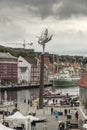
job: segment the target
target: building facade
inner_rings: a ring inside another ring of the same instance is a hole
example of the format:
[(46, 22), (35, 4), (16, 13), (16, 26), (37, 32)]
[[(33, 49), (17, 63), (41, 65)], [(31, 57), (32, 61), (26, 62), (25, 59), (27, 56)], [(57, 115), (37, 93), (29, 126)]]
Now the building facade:
[[(20, 56), (18, 59), (18, 82), (19, 84), (23, 83), (21, 84), (25, 83), (30, 85), (39, 84), (40, 82), (40, 60), (36, 58), (28, 58), (30, 57), (24, 58)], [(47, 70), (46, 66), (44, 66), (44, 83), (48, 83), (48, 79)]]
[(79, 96), (80, 100), (82, 103), (87, 100), (87, 74), (86, 72), (78, 82), (77, 85), (78, 83), (79, 89)]
[(29, 64), (29, 63), (26, 59), (21, 56), (18, 58), (18, 84), (29, 84), (30, 83), (31, 71), (31, 64)]
[(17, 84), (18, 82), (18, 70), (17, 72), (18, 68), (18, 60), (17, 62), (18, 59), (10, 54), (11, 53), (4, 53), (0, 52), (0, 82), (2, 85), (11, 84)]
[[(32, 65), (31, 70), (31, 84), (39, 84), (40, 82), (40, 62), (35, 65)], [(46, 66), (44, 64), (44, 84), (48, 83), (48, 70)]]

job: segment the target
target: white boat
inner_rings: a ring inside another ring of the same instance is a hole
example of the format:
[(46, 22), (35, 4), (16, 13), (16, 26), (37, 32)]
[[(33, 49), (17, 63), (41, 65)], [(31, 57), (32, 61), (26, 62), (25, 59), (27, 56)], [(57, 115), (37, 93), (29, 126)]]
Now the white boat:
[(46, 97), (61, 97), (62, 96), (62, 92), (58, 92), (56, 91), (54, 92), (50, 90), (45, 90), (43, 96)]

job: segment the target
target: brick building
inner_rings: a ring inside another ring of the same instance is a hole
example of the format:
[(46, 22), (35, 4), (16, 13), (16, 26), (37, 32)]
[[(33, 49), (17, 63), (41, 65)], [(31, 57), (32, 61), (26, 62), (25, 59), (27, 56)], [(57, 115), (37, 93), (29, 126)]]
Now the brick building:
[(17, 73), (18, 69), (18, 63), (17, 58), (13, 56), (9, 53), (4, 53), (0, 52), (0, 82), (2, 85), (11, 84), (17, 84), (18, 80), (18, 71)]

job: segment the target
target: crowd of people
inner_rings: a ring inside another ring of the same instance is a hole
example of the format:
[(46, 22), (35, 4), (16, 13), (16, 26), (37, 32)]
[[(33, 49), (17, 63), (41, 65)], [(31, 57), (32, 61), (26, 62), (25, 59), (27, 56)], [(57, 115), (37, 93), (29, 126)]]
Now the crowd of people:
[[(54, 115), (56, 121), (57, 120), (58, 121), (58, 130), (65, 130), (65, 129), (68, 129), (67, 121), (68, 121), (68, 116), (71, 116), (69, 118), (71, 120), (72, 118), (71, 110), (69, 108), (68, 109), (66, 107), (62, 113), (63, 116), (65, 116), (66, 118), (67, 119), (65, 123), (64, 121), (59, 121), (60, 112), (57, 110), (57, 108), (56, 109), (52, 107), (51, 107), (51, 115)], [(77, 123), (79, 116), (77, 109), (74, 111), (74, 120), (76, 120)], [(69, 127), (70, 127), (70, 124), (69, 124)], [(69, 122), (70, 123), (70, 122)]]

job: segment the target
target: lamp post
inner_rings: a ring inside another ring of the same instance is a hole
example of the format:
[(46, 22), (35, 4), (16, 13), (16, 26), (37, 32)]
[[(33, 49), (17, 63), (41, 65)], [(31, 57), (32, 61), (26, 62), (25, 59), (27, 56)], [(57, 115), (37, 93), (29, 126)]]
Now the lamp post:
[(44, 83), (44, 60), (45, 48), (45, 44), (51, 40), (52, 39), (52, 35), (49, 36), (48, 34), (48, 30), (47, 28), (43, 34), (42, 33), (38, 40), (38, 42), (41, 46), (42, 44), (43, 50), (43, 51), (41, 55), (41, 59), (40, 72), (40, 80), (39, 93), (39, 108), (42, 109), (43, 107), (43, 97)]

